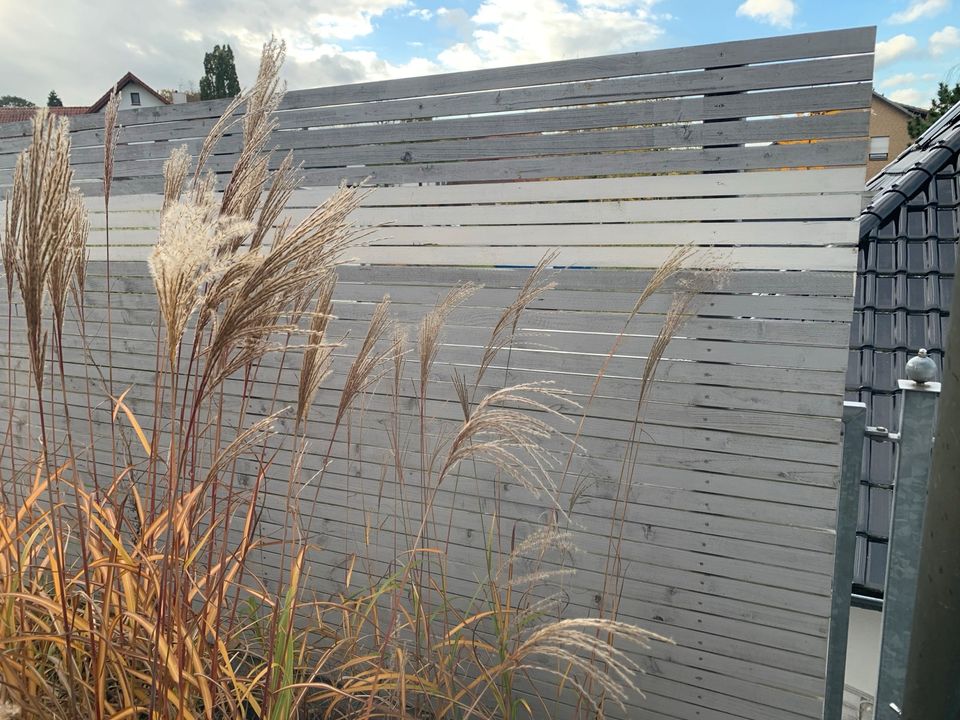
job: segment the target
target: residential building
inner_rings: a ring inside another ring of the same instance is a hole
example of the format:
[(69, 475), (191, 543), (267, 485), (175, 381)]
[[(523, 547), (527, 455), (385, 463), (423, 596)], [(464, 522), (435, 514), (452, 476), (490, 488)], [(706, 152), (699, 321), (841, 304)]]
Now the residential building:
[(127, 72), (124, 76), (89, 108), (90, 113), (102, 112), (106, 106), (114, 87), (120, 96), (120, 109), (123, 110), (153, 107), (170, 104), (170, 102), (131, 72)]
[(894, 101), (874, 91), (871, 106), (871, 115), (869, 127), (870, 143), (868, 154), (866, 178), (871, 178), (881, 171), (892, 159), (898, 156), (911, 145), (912, 141), (908, 131), (908, 123), (912, 118), (926, 116), (927, 110)]
[[(68, 116), (103, 112), (106, 105), (115, 86), (120, 96), (120, 110), (155, 107), (172, 103), (131, 72), (127, 72), (119, 81), (90, 106), (50, 107), (52, 114)], [(0, 111), (0, 123), (10, 123), (31, 120), (38, 109), (35, 107), (2, 107)], [(173, 93), (173, 103), (185, 102), (187, 97), (185, 93)]]

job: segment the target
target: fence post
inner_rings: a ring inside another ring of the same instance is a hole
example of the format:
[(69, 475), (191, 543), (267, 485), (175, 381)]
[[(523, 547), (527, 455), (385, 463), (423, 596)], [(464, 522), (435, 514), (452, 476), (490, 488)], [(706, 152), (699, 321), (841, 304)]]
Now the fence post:
[(900, 716), (915, 603), (922, 532), (935, 423), (935, 416), (940, 387), (940, 383), (920, 383), (909, 380), (899, 380), (902, 397), (899, 431), (899, 443), (884, 592), (881, 643), (875, 715), (876, 720), (897, 720)]
[(843, 410), (843, 442), (842, 461), (837, 503), (834, 577), (828, 640), (826, 681), (823, 720), (840, 720), (842, 714), (851, 593), (854, 567), (857, 518), (863, 449), (866, 424), (866, 404), (858, 402), (845, 402)]

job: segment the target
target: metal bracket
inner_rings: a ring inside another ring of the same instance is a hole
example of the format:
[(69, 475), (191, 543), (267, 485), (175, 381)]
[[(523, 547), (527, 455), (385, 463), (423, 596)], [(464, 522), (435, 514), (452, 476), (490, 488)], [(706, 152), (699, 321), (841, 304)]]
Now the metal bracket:
[(866, 426), (864, 433), (867, 437), (874, 439), (885, 440), (895, 443), (900, 441), (901, 437), (900, 433), (891, 432), (886, 427), (880, 426)]

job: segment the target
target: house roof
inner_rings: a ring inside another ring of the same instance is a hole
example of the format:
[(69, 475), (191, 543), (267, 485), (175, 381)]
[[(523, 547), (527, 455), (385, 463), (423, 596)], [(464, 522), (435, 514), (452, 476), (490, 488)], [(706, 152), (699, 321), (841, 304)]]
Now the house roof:
[(909, 147), (867, 183), (866, 190), (874, 197), (860, 216), (860, 235), (861, 241), (892, 215), (902, 203), (908, 200), (917, 192), (960, 151), (960, 102), (949, 110), (932, 125)]
[(882, 101), (897, 110), (907, 115), (911, 118), (918, 116), (926, 116), (930, 110), (907, 104), (895, 101), (874, 90), (873, 97)]
[[(0, 107), (0, 123), (10, 123), (31, 120), (38, 109), (37, 107)], [(55, 115), (68, 116), (85, 114), (90, 110), (86, 107), (76, 106), (67, 106), (63, 107), (52, 107), (48, 109)]]
[(169, 101), (131, 72), (127, 72), (124, 76), (119, 79), (113, 86), (90, 107), (88, 112), (93, 113), (98, 112), (105, 107), (110, 98), (111, 93), (115, 90), (119, 92), (127, 85), (133, 82), (138, 84), (164, 104), (171, 104)]
[[(905, 362), (923, 346), (942, 368), (960, 234), (960, 103), (931, 126), (916, 142), (866, 184), (872, 201), (860, 215), (860, 243), (854, 311), (850, 342), (851, 353), (846, 382), (847, 398), (867, 404), (869, 425), (892, 428), (898, 425), (900, 402), (897, 380), (904, 375)], [(871, 438), (865, 444), (861, 481), (861, 496), (856, 555), (855, 582), (861, 590), (878, 593), (883, 587), (895, 464), (894, 445)]]

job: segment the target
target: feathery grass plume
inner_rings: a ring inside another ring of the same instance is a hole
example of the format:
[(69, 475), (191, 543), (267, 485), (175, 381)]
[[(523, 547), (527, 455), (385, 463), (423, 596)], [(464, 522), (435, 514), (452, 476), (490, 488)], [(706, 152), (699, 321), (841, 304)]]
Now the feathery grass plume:
[(285, 84), (280, 81), (279, 73), (285, 56), (285, 44), (272, 38), (263, 47), (257, 79), (252, 88), (244, 94), (246, 98), (246, 106), (243, 118), (243, 146), (224, 192), (221, 209), (221, 213), (252, 219), (253, 211), (258, 204), (263, 186), (268, 177), (266, 156), (264, 150), (278, 123), (273, 115), (285, 93)]
[(490, 393), (481, 400), (468, 419), (464, 421), (450, 444), (438, 478), (437, 486), (459, 465), (468, 459), (484, 460), (491, 463), (537, 498), (546, 496), (552, 500), (556, 490), (550, 474), (555, 462), (551, 452), (543, 447), (544, 442), (557, 434), (556, 428), (528, 411), (538, 411), (559, 420), (570, 420), (546, 403), (552, 402), (563, 405), (578, 407), (566, 391), (551, 388), (547, 382), (532, 382), (508, 387)]
[[(231, 100), (205, 138), (198, 154), (194, 171), (193, 184), (194, 200), (199, 201), (209, 189), (216, 186), (215, 176), (209, 175), (206, 165), (212, 155), (215, 148), (226, 132), (240, 120), (236, 115), (239, 108), (246, 100), (246, 96), (242, 92)], [(212, 183), (212, 187), (207, 187), (208, 182)]]
[(257, 218), (257, 226), (250, 240), (251, 251), (260, 248), (266, 235), (276, 222), (282, 212), (286, 207), (293, 192), (300, 183), (300, 175), (293, 165), (293, 156), (291, 150), (283, 159), (278, 167), (272, 174), (270, 178), (270, 185)]
[(216, 266), (219, 249), (237, 237), (247, 235), (252, 228), (250, 223), (230, 218), (217, 218), (214, 197), (210, 193), (197, 202), (193, 199), (180, 200), (170, 206), (161, 218), (158, 241), (147, 260), (157, 294), (159, 308), (165, 323), (168, 357), (171, 361), (176, 355), (190, 317), (203, 301), (202, 285), (217, 272), (222, 272), (227, 268)]
[(47, 285), (56, 327), (62, 329), (64, 320), (67, 298), (71, 288), (84, 282), (85, 274), (84, 266), (86, 242), (89, 226), (83, 195), (75, 189), (70, 192), (64, 210), (64, 240), (59, 242), (51, 258), (50, 270), (48, 274)]
[(389, 333), (393, 325), (389, 317), (390, 298), (385, 296), (374, 309), (366, 334), (348, 371), (341, 391), (336, 419), (340, 420), (358, 396), (379, 379), (378, 369), (387, 360), (396, 357), (396, 344), (400, 336), (395, 334), (392, 342), (384, 347), (381, 342)]
[(78, 308), (82, 310), (86, 286), (86, 274), (88, 259), (87, 243), (89, 238), (89, 219), (82, 194), (75, 190), (72, 202), (76, 204), (77, 208), (74, 225), (71, 229), (70, 236), (72, 243), (71, 251), (74, 257), (73, 261), (74, 269), (73, 286), (74, 300)]
[(515, 335), (522, 314), (533, 301), (556, 287), (556, 281), (543, 279), (544, 274), (554, 263), (559, 255), (558, 249), (547, 252), (529, 274), (511, 304), (504, 309), (494, 326), (483, 353), (475, 381), (475, 389), (478, 387), (487, 369), (499, 352), (507, 346)]
[(206, 384), (209, 390), (235, 370), (257, 359), (272, 348), (268, 341), (271, 332), (298, 334), (302, 331), (291, 319), (291, 308), (304, 308), (305, 298), (311, 297), (350, 246), (355, 243), (359, 233), (346, 219), (359, 203), (359, 192), (344, 186), (291, 231), (278, 235), (270, 248), (247, 267), (249, 271), (235, 278), (235, 289), (229, 293), (214, 292), (213, 296), (223, 300), (209, 345), (206, 349), (211, 373)]
[(418, 342), (420, 365), (420, 379), (421, 397), (425, 391), (432, 368), (441, 347), (441, 332), (449, 317), (450, 313), (478, 290), (479, 286), (473, 283), (466, 283), (452, 288), (447, 294), (420, 322), (418, 333)]
[(260, 204), (264, 189), (271, 175), (269, 168), (270, 158), (268, 153), (264, 153), (250, 161), (249, 169), (244, 175), (243, 180), (231, 201), (226, 207), (226, 212), (249, 220), (253, 220)]
[(660, 328), (645, 362), (642, 374), (637, 416), (641, 415), (652, 380), (667, 348), (673, 337), (679, 329), (692, 315), (695, 307), (700, 297), (700, 291), (686, 291), (675, 294), (664, 320)]
[(192, 194), (196, 201), (200, 201), (207, 196), (216, 193), (217, 179), (216, 175), (211, 169), (197, 176), (196, 172), (191, 186)]
[[(548, 623), (534, 630), (519, 646), (510, 660), (517, 669), (534, 670), (559, 677), (575, 687), (590, 704), (595, 712), (600, 712), (600, 707), (583, 685), (588, 681), (594, 683), (623, 710), (630, 693), (644, 697), (635, 680), (643, 671), (637, 662), (613, 644), (599, 638), (600, 633), (628, 642), (642, 649), (648, 649), (652, 641), (674, 644), (671, 639), (623, 622), (594, 618), (571, 618)], [(546, 658), (567, 668), (561, 671), (555, 666), (535, 661), (537, 657)], [(582, 680), (572, 676), (573, 672), (580, 673)]]
[(648, 281), (638, 298), (631, 313), (631, 317), (637, 314), (650, 297), (661, 289), (668, 280), (682, 270), (689, 260), (699, 253), (699, 249), (692, 245), (683, 245), (673, 249), (667, 258), (656, 270)]
[(14, 268), (22, 298), (31, 368), (39, 395), (43, 386), (46, 338), (43, 322), (45, 293), (53, 263), (69, 242), (70, 224), (69, 200), (72, 177), (69, 160), (70, 144), (67, 118), (56, 119), (46, 108), (41, 108), (34, 117), (31, 144), (18, 158), (14, 174), (11, 208), (15, 214), (7, 219), (9, 232), (15, 241)]
[(161, 215), (174, 203), (181, 199), (187, 175), (189, 171), (191, 160), (187, 145), (182, 145), (175, 148), (163, 165), (164, 189)]
[[(530, 586), (574, 574), (575, 570), (569, 566), (550, 569), (541, 569), (541, 564), (548, 552), (556, 552), (566, 557), (573, 555), (577, 550), (570, 532), (561, 530), (553, 525), (548, 525), (537, 529), (528, 535), (511, 550), (506, 560), (497, 571), (498, 579), (505, 575), (509, 587)], [(529, 564), (532, 559), (533, 569), (517, 574), (521, 564)]]
[[(600, 368), (592, 382), (590, 392), (585, 402), (574, 438), (574, 444), (567, 457), (561, 479), (559, 483), (562, 486), (571, 467), (574, 454), (573, 449), (581, 438), (588, 413), (596, 397), (601, 383), (606, 374), (610, 363), (618, 351), (631, 324), (651, 296), (660, 291), (669, 280), (682, 270), (685, 264), (699, 252), (693, 245), (683, 245), (675, 248), (661, 265), (656, 269), (639, 295), (609, 350), (606, 354)], [(580, 486), (571, 493), (570, 502), (570, 509), (586, 488)]]
[(337, 345), (325, 342), (326, 328), (332, 316), (332, 299), (337, 276), (331, 271), (321, 284), (314, 312), (312, 316), (298, 384), (298, 397), (296, 413), (298, 427), (302, 427), (308, 415), (311, 404), (323, 380), (329, 375), (332, 351)]
[(5, 219), (2, 242), (0, 250), (6, 281), (6, 289), (9, 307), (12, 307), (12, 298), (16, 279), (15, 270), (17, 251), (16, 219), (20, 214), (19, 203), (21, 199), (19, 193), (11, 191), (6, 194), (5, 201)]
[(117, 125), (118, 114), (121, 98), (115, 85), (104, 109), (104, 155), (103, 180), (104, 202), (109, 206), (114, 170), (114, 157), (118, 138)]
[(461, 411), (465, 420), (469, 419), (471, 412), (471, 404), (470, 391), (468, 387), (466, 377), (456, 368), (454, 368), (451, 375), (451, 382), (461, 408)]

